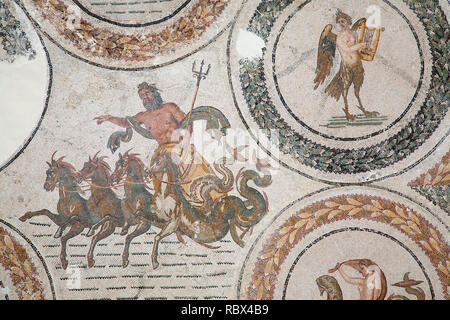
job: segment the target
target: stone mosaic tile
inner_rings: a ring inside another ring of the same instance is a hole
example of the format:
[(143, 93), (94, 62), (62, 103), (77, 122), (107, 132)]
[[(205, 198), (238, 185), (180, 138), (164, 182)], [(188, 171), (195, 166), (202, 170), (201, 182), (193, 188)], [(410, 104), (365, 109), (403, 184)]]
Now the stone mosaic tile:
[(442, 159), (434, 168), (429, 170), (426, 174), (422, 174), (420, 177), (415, 180), (410, 182), (408, 185), (415, 190), (424, 195), (427, 199), (435, 204), (439, 205), (442, 209), (449, 213), (450, 209), (449, 206), (449, 202), (450, 190), (448, 186), (449, 184), (450, 177), (448, 177), (449, 173), (449, 163), (450, 155), (448, 152)]
[(3, 0), (0, 9), (0, 299), (11, 299), (268, 300), (449, 300), (450, 277), (449, 228), (449, 156), (448, 5), (445, 1), (397, 0), (150, 0)]

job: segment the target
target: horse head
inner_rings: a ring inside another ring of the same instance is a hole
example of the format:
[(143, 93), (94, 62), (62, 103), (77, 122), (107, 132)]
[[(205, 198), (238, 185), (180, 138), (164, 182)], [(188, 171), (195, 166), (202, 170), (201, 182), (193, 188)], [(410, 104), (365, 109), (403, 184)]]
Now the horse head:
[(151, 162), (149, 167), (147, 169), (148, 173), (153, 176), (153, 175), (157, 174), (162, 173), (168, 169), (168, 164), (170, 164), (170, 157), (167, 153), (163, 152), (158, 152), (153, 158)]
[(132, 175), (136, 177), (141, 181), (145, 180), (144, 179), (144, 165), (140, 158), (139, 159), (139, 154), (130, 154), (131, 149), (123, 154), (119, 153), (119, 158), (115, 165), (115, 169), (111, 176), (112, 181), (116, 183), (124, 179), (124, 175)]
[(49, 167), (46, 171), (46, 179), (44, 185), (44, 189), (47, 191), (53, 191), (59, 181), (60, 173), (60, 168), (56, 162), (56, 161), (52, 160), (51, 162), (46, 161)]
[(127, 173), (129, 165), (129, 158), (125, 157), (120, 153), (119, 154), (119, 158), (116, 162), (115, 165), (115, 169), (111, 175), (111, 180), (115, 183), (117, 183), (122, 180), (126, 173)]
[[(53, 191), (58, 183), (68, 184), (72, 184), (73, 181), (76, 176), (76, 171), (74, 167), (70, 164), (62, 160), (66, 157), (63, 156), (56, 160), (54, 158), (56, 150), (52, 155), (50, 162), (46, 162), (49, 167), (46, 171), (46, 179), (44, 185), (44, 189), (47, 191)], [(67, 177), (70, 179), (66, 181)]]
[(79, 172), (78, 178), (81, 182), (81, 180), (86, 180), (92, 178), (94, 174), (95, 173), (101, 169), (106, 179), (109, 180), (110, 178), (109, 171), (111, 170), (109, 166), (104, 160), (104, 159), (108, 157), (104, 156), (98, 157), (98, 151), (94, 156), (92, 159), (90, 156), (88, 161), (84, 163), (83, 167)]

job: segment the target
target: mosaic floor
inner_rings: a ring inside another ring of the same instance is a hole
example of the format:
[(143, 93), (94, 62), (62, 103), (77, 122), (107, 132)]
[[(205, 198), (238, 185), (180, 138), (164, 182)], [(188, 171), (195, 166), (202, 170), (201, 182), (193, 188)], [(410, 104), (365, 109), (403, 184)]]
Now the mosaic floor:
[(0, 299), (131, 299), (210, 300), (214, 299), (275, 300), (448, 300), (450, 296), (450, 227), (449, 48), (449, 4), (444, 0), (131, 0), (1, 0), (0, 13)]

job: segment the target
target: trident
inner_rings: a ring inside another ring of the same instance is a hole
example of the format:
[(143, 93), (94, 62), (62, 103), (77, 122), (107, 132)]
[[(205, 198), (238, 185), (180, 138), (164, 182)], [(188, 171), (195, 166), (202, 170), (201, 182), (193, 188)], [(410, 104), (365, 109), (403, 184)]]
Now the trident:
[(209, 64), (207, 69), (205, 73), (204, 71), (203, 73), (204, 61), (203, 59), (200, 65), (200, 68), (197, 72), (196, 67), (196, 63), (194, 60), (192, 67), (193, 77), (197, 78), (196, 89), (194, 95), (194, 96), (190, 109), (187, 122), (187, 126), (190, 123), (191, 117), (192, 112), (198, 92), (201, 80), (205, 79), (208, 74), (210, 70), (211, 65)]

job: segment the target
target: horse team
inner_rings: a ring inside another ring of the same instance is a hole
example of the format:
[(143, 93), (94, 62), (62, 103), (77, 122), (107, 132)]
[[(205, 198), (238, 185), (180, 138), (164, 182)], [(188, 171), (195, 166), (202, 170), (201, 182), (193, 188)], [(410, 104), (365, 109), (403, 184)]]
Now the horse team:
[[(207, 243), (211, 243), (222, 239), (230, 231), (233, 240), (240, 246), (244, 245), (242, 238), (246, 231), (260, 221), (268, 209), (267, 195), (247, 185), (250, 180), (258, 187), (267, 187), (271, 182), (271, 175), (266, 172), (262, 175), (252, 170), (240, 170), (235, 180), (239, 194), (246, 199), (227, 195), (218, 201), (206, 216), (187, 200), (181, 187), (182, 179), (169, 154), (158, 154), (147, 170), (137, 154), (132, 154), (127, 151), (124, 155), (120, 154), (113, 172), (104, 157), (96, 155), (85, 162), (82, 169), (78, 171), (62, 157), (54, 159), (55, 152), (48, 163), (44, 190), (51, 191), (58, 189), (59, 195), (56, 214), (47, 209), (25, 213), (20, 219), (23, 222), (36, 216), (46, 216), (59, 226), (54, 236), (61, 239), (61, 248), (60, 255), (61, 265), (65, 270), (68, 265), (66, 248), (68, 240), (82, 233), (85, 229), (89, 229), (85, 235), (92, 238), (87, 256), (88, 268), (93, 267), (95, 263), (94, 256), (95, 247), (98, 242), (113, 234), (116, 228), (121, 228), (120, 235), (126, 236), (122, 258), (123, 268), (129, 264), (129, 248), (132, 240), (148, 231), (153, 224), (162, 230), (155, 236), (152, 253), (152, 264), (155, 269), (159, 266), (158, 257), (158, 244), (165, 237), (175, 233), (179, 240), (183, 241), (182, 235), (186, 235), (195, 241), (208, 247)], [(121, 200), (112, 190), (120, 186), (124, 186), (124, 196)], [(84, 181), (89, 186), (90, 196), (87, 200), (81, 195), (87, 190), (79, 185)], [(149, 180), (153, 180), (154, 193), (150, 192)], [(129, 233), (130, 226), (136, 226), (133, 231)], [(239, 237), (238, 229), (243, 231)], [(69, 230), (64, 234), (65, 228)]]

